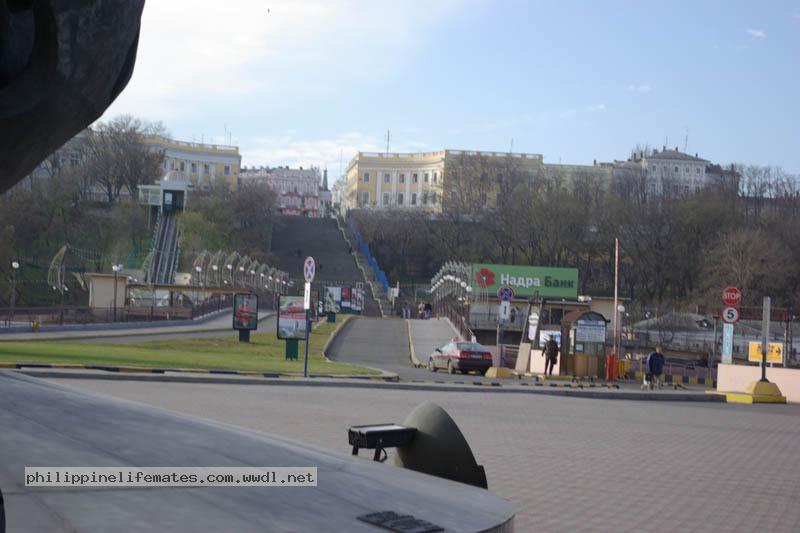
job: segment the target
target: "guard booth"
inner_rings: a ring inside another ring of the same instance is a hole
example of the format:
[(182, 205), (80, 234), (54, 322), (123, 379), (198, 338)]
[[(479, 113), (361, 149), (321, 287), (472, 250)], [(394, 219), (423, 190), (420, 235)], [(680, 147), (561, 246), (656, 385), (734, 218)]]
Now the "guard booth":
[(604, 316), (595, 311), (575, 310), (565, 315), (561, 322), (561, 337), (562, 341), (559, 371), (560, 375), (570, 375), (576, 377), (605, 377), (606, 355), (605, 349), (606, 341), (607, 321)]

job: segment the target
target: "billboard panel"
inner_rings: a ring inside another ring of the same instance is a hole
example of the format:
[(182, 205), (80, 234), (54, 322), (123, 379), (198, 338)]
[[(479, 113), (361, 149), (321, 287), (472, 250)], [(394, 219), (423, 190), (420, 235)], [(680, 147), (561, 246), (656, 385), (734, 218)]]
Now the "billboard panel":
[(510, 287), (518, 297), (534, 296), (568, 298), (577, 298), (578, 292), (578, 270), (573, 268), (565, 268), (484, 264), (473, 264), (471, 271), (471, 284), (474, 292), (495, 295), (500, 287)]
[(279, 307), (277, 323), (277, 334), (279, 339), (305, 339), (306, 331), (306, 314), (304, 308), (304, 300), (303, 296), (295, 296), (279, 295)]
[(258, 322), (258, 298), (256, 294), (234, 294), (233, 317), (233, 329), (238, 330), (257, 330)]
[(342, 310), (350, 310), (352, 307), (352, 292), (351, 287), (341, 287), (341, 295), (340, 306)]
[(364, 303), (365, 293), (363, 288), (354, 288), (352, 291), (352, 298), (351, 302), (352, 310), (359, 312), (363, 311)]
[(337, 313), (341, 312), (341, 307), (342, 291), (341, 287), (325, 287), (325, 298), (324, 311), (327, 313)]
[[(766, 361), (768, 363), (783, 363), (783, 344), (779, 342), (769, 342), (768, 347)], [(760, 363), (762, 362), (762, 343), (758, 341), (749, 341), (748, 361)]]

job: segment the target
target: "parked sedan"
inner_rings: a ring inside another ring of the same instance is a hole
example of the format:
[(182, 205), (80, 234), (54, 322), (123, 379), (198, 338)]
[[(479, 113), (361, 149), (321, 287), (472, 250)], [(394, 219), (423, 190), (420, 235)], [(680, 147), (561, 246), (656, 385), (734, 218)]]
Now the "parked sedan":
[(446, 369), (451, 375), (458, 371), (466, 373), (472, 370), (478, 370), (483, 376), (492, 365), (492, 355), (486, 348), (477, 343), (452, 341), (435, 350), (429, 357), (428, 364), (428, 368), (431, 372), (435, 372), (439, 369)]

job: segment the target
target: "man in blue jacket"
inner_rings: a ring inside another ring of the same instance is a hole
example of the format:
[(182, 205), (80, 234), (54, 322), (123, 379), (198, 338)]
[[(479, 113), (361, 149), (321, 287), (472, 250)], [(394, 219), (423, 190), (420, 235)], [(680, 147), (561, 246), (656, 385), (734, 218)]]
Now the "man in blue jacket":
[(657, 346), (654, 351), (649, 354), (646, 361), (646, 365), (647, 381), (651, 390), (657, 385), (661, 385), (661, 374), (663, 373), (665, 361), (661, 346)]

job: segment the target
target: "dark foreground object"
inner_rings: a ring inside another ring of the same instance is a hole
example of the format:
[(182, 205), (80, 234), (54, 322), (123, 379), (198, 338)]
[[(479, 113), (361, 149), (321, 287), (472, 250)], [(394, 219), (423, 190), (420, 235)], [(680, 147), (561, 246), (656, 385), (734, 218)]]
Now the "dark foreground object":
[[(26, 376), (0, 370), (0, 485), (3, 491), (8, 532), (109, 531), (141, 532), (160, 531), (275, 531), (312, 532), (321, 531), (376, 532), (382, 530), (364, 520), (369, 517), (387, 522), (409, 516), (419, 523), (427, 522), (447, 531), (512, 531), (514, 513), (511, 504), (488, 491), (362, 458), (340, 455), (279, 437), (177, 415), (159, 409), (85, 393)], [(149, 488), (78, 489), (24, 487), (24, 466), (95, 466), (271, 466), (318, 467), (318, 486), (286, 488), (267, 487)]]
[(8, 189), (30, 172), (47, 156), (101, 116), (128, 83), (134, 67), (144, 0), (10, 0), (0, 2), (0, 194)]

